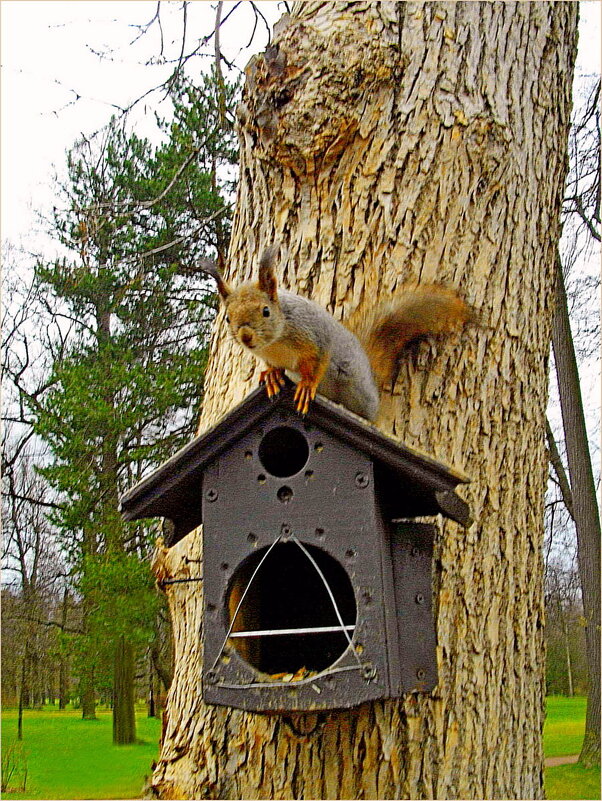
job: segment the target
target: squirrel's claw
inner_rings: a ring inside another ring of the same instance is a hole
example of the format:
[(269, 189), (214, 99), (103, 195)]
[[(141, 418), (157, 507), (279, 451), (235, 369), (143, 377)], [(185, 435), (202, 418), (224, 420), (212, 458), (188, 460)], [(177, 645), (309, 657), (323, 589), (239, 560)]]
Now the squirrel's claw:
[(268, 396), (271, 399), (277, 395), (285, 385), (284, 373), (284, 369), (280, 368), (270, 367), (260, 373), (260, 384), (265, 384)]
[(316, 397), (317, 388), (314, 384), (302, 379), (297, 385), (297, 386), (294, 398), (297, 412), (303, 416), (307, 414), (309, 410), (310, 403)]

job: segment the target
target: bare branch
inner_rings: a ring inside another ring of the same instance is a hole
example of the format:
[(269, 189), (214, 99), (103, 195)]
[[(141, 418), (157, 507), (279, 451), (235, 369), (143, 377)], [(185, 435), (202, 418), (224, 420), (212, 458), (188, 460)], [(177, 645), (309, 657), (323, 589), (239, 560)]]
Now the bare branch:
[(549, 421), (546, 418), (546, 433), (550, 463), (553, 467), (558, 480), (558, 485), (561, 491), (563, 501), (572, 519), (574, 520), (573, 498), (568, 478), (565, 471)]

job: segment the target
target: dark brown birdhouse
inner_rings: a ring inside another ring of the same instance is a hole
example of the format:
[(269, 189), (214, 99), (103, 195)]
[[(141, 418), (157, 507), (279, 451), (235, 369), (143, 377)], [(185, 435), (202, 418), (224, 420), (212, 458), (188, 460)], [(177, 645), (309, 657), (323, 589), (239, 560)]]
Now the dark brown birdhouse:
[(204, 644), (203, 692), (206, 702), (257, 711), (304, 710), (349, 707), (371, 700), (433, 689), (437, 682), (431, 570), (435, 526), (412, 519), (440, 514), (468, 526), (468, 508), (453, 489), (468, 479), (432, 459), (402, 445), (341, 407), (318, 396), (305, 420), (295, 412), (290, 388), (271, 402), (261, 387), (205, 434), (199, 436), (122, 498), (122, 513), (127, 520), (158, 516), (171, 520), (170, 546), (203, 523)]

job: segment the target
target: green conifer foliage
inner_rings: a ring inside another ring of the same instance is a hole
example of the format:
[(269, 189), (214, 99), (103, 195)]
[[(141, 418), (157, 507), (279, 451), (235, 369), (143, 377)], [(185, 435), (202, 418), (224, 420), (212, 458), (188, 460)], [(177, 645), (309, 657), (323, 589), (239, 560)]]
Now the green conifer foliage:
[(38, 286), (59, 304), (61, 336), (66, 340), (62, 358), (52, 365), (44, 391), (31, 401), (38, 434), (49, 444), (53, 460), (42, 470), (49, 483), (61, 493), (62, 506), (52, 514), (69, 555), (82, 608), (84, 636), (78, 637), (83, 715), (93, 716), (94, 687), (112, 686), (116, 742), (135, 741), (132, 683), (137, 649), (152, 642), (159, 604), (147, 560), (157, 530), (122, 523), (118, 506), (120, 494), (152, 467), (169, 456), (193, 434), (202, 397), (208, 330), (216, 310), (212, 286), (193, 273), (196, 259), (227, 247), (230, 219), (231, 182), (236, 155), (232, 130), (223, 130), (208, 78), (200, 89), (181, 81), (172, 88), (173, 120), (157, 123), (164, 140), (157, 146), (129, 131), (123, 121), (113, 120), (99, 137), (80, 140), (67, 156), (67, 178), (59, 188), (51, 227), (63, 254), (52, 263), (36, 265)]

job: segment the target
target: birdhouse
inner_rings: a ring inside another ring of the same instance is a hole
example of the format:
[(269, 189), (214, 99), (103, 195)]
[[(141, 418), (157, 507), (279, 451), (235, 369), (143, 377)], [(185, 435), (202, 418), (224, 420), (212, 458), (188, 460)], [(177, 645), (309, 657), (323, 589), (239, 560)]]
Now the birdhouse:
[(257, 711), (309, 710), (351, 707), (366, 701), (432, 690), (437, 682), (431, 569), (435, 526), (415, 519), (441, 514), (466, 526), (470, 521), (466, 504), (454, 491), (466, 477), (378, 431), (374, 426), (326, 399), (317, 397), (305, 419), (295, 412), (290, 388), (271, 401), (261, 387), (211, 429), (195, 439), (123, 497), (121, 507), (126, 520), (159, 516), (171, 520), (169, 547), (203, 523), (203, 588), (204, 598), (202, 691), (206, 702)]

